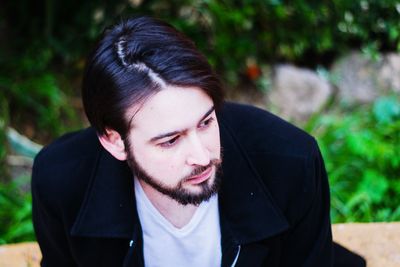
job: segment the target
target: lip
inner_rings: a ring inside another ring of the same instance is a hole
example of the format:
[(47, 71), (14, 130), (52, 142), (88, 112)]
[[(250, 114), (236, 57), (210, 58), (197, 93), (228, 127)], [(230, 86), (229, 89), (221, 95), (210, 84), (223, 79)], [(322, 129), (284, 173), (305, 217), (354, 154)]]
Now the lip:
[(199, 184), (205, 181), (210, 178), (213, 167), (211, 166), (202, 173), (196, 176), (194, 176), (188, 179), (187, 182), (189, 182), (191, 184)]

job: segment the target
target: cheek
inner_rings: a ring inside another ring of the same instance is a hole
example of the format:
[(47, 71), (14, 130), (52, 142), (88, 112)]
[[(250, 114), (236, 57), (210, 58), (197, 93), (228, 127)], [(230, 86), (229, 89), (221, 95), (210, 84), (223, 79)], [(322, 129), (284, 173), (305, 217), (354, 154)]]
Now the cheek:
[(163, 150), (144, 144), (144, 142), (138, 142), (138, 138), (131, 138), (131, 152), (134, 156), (138, 164), (151, 176), (158, 179), (169, 180), (173, 179), (173, 177), (177, 177), (182, 176), (183, 165), (182, 164), (180, 153), (171, 153), (170, 150)]
[(208, 146), (209, 151), (215, 156), (215, 154), (218, 154), (219, 156), (220, 150), (220, 140), (219, 129), (218, 125), (216, 125), (212, 127), (214, 128), (209, 129), (211, 130), (210, 133), (207, 138), (206, 143)]
[(180, 159), (179, 153), (174, 153), (172, 154), (168, 152), (168, 150), (164, 151), (157, 149), (153, 149), (146, 147), (148, 148), (138, 149), (135, 153), (135, 157), (137, 161), (150, 175), (157, 176), (162, 176), (175, 173), (182, 169), (179, 164), (180, 164), (179, 157)]

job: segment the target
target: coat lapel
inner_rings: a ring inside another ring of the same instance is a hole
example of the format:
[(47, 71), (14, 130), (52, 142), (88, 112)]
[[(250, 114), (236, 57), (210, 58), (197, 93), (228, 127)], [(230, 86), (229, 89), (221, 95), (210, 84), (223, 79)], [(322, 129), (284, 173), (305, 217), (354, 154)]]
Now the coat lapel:
[[(222, 184), (219, 195), (221, 231), (222, 259), (222, 266), (232, 266), (233, 263), (240, 265), (241, 260), (251, 257), (253, 262), (264, 259), (268, 252), (268, 248), (260, 245), (259, 249), (254, 242), (267, 239), (277, 235), (281, 233), (289, 228), (289, 224), (279, 208), (275, 205), (270, 193), (261, 180), (260, 174), (255, 170), (245, 151), (240, 144), (240, 140), (237, 140), (234, 132), (222, 115), (219, 119), (221, 139), (221, 143), (223, 151), (222, 176)], [(253, 243), (251, 253), (241, 246)]]
[(289, 225), (279, 208), (275, 205), (273, 200), (265, 185), (261, 182), (261, 178), (255, 170), (247, 157), (246, 152), (241, 148), (239, 140), (235, 140), (235, 135), (231, 131), (228, 125), (227, 126), (222, 119), (220, 123), (220, 128), (223, 151), (222, 173), (223, 177), (221, 190), (219, 194), (220, 206), (220, 211), (226, 220), (234, 239), (240, 244), (244, 244), (268, 238), (278, 234), (288, 229)]
[(106, 237), (123, 238), (131, 238), (133, 233), (133, 229), (137, 227), (138, 221), (132, 181), (132, 175), (130, 170), (126, 163), (117, 160), (99, 146), (97, 160), (93, 168), (92, 175), (84, 200), (74, 224), (71, 230), (71, 235), (76, 236)]

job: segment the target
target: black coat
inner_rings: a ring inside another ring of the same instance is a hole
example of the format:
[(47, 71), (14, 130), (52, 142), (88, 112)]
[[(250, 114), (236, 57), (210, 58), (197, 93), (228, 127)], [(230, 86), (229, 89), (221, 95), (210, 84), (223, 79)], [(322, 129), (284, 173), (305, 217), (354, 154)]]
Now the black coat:
[[(222, 255), (222, 266), (231, 266), (237, 256), (236, 266), (305, 266), (326, 267), (332, 265), (332, 240), (329, 213), (330, 202), (328, 182), (322, 158), (315, 140), (307, 134), (268, 112), (252, 107), (235, 104), (225, 104), (222, 110), (217, 114), (220, 127), (221, 143), (223, 148), (222, 185), (219, 195)], [(89, 128), (80, 132), (67, 134), (42, 150), (35, 159), (32, 180), (34, 226), (43, 257), (42, 266), (143, 266), (142, 232), (136, 209), (131, 171), (124, 162), (116, 160), (101, 146), (93, 129)]]

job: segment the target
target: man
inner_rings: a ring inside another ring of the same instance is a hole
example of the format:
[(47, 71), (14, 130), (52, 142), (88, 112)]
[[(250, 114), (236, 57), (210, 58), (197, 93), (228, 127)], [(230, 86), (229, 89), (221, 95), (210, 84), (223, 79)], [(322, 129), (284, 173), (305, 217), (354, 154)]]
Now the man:
[(138, 17), (121, 23), (106, 31), (88, 60), (83, 83), (82, 97), (86, 113), (92, 127), (76, 133), (67, 134), (42, 150), (35, 160), (32, 181), (34, 227), (43, 256), (42, 266), (307, 266), (332, 266), (332, 242), (329, 212), (329, 189), (323, 162), (315, 140), (307, 134), (269, 113), (253, 107), (223, 102), (221, 86), (206, 59), (196, 49), (193, 43), (166, 23), (147, 17)]

